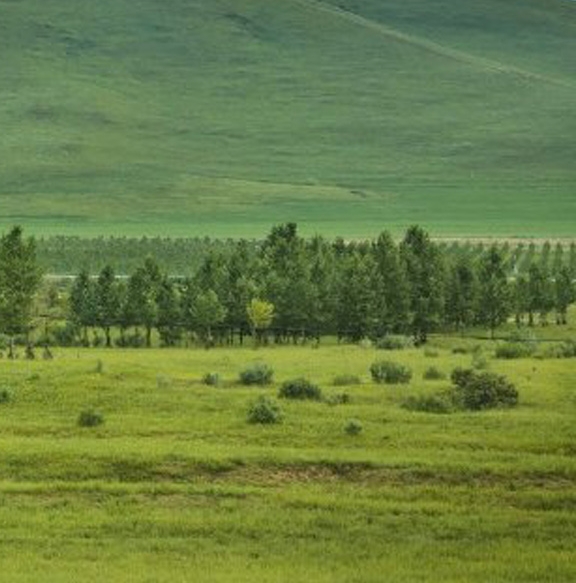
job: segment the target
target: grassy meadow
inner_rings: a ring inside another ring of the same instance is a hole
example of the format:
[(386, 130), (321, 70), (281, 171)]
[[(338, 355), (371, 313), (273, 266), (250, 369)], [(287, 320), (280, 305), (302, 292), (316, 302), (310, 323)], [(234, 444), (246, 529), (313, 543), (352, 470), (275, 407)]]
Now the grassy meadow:
[(18, 223), (34, 234), (218, 236), (261, 237), (274, 222), (297, 221), (304, 232), (351, 237), (373, 235), (385, 227), (398, 233), (414, 222), (440, 235), (572, 236), (575, 212), (574, 132), (576, 4), (563, 0), (481, 0), (464, 3), (457, 0), (344, 0), (319, 2), (314, 0), (173, 0), (169, 2), (116, 0), (0, 1), (0, 228)]
[[(44, 581), (64, 583), (90, 579), (113, 582), (243, 581), (360, 582), (572, 582), (576, 577), (576, 399), (573, 360), (534, 358), (504, 361), (492, 359), (493, 343), (482, 342), (490, 371), (505, 373), (521, 391), (517, 409), (472, 413), (430, 414), (401, 408), (405, 396), (430, 394), (449, 385), (449, 380), (423, 381), (424, 371), (432, 365), (448, 374), (455, 366), (471, 366), (472, 354), (453, 354), (454, 347), (471, 349), (476, 340), (435, 338), (429, 348), (386, 352), (369, 347), (334, 345), (288, 347), (146, 350), (56, 349), (54, 361), (0, 361), (0, 385), (12, 398), (0, 406), (0, 566), (2, 578), (13, 583)], [(326, 397), (347, 392), (349, 404), (281, 401), (285, 417), (281, 425), (248, 425), (246, 416), (249, 405), (261, 393), (275, 397), (281, 381), (304, 375), (320, 385)], [(371, 363), (384, 357), (411, 366), (414, 380), (406, 386), (373, 385), (368, 370)], [(253, 362), (265, 362), (275, 369), (274, 385), (263, 388), (240, 387), (237, 374)], [(93, 429), (77, 426), (78, 413), (89, 408), (103, 413), (106, 423)], [(361, 382), (342, 387), (333, 386), (334, 376), (355, 374)], [(363, 429), (359, 435), (349, 435), (343, 430), (350, 419), (359, 419)], [(205, 386), (200, 379), (210, 371), (221, 375), (220, 386)]]

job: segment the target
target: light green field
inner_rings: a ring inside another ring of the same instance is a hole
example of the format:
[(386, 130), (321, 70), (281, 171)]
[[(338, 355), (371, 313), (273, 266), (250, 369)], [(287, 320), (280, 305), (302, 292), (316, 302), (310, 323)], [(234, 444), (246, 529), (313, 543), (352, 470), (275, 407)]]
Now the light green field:
[[(433, 365), (448, 373), (456, 365), (470, 365), (471, 355), (452, 355), (451, 348), (466, 341), (435, 340), (439, 355), (433, 359), (416, 350), (389, 353), (353, 346), (292, 347), (197, 350), (57, 350), (54, 362), (0, 362), (0, 383), (12, 392), (13, 401), (0, 407), (0, 573), (10, 583), (98, 581), (117, 582), (259, 581), (330, 582), (572, 582), (576, 577), (576, 448), (574, 362), (566, 360), (491, 361), (491, 369), (506, 373), (520, 389), (521, 402), (517, 410), (443, 415), (409, 412), (399, 406), (405, 395), (430, 393), (447, 385), (447, 381), (422, 381), (423, 370)], [(283, 403), (285, 423), (267, 427), (246, 424), (247, 405), (259, 394), (275, 395), (278, 388), (242, 388), (234, 382), (240, 369), (260, 359), (275, 367), (277, 383), (302, 374), (321, 384), (327, 395), (348, 391), (351, 404), (332, 406), (325, 403)], [(411, 365), (415, 379), (406, 387), (374, 386), (369, 379), (368, 366), (383, 356)], [(105, 414), (105, 426), (83, 430), (75, 425), (79, 411), (94, 407)], [(342, 388), (330, 386), (335, 374), (359, 374), (363, 384)], [(349, 418), (361, 420), (364, 433), (353, 438), (342, 431)], [(199, 380), (209, 371), (221, 373), (221, 387), (205, 387)], [(98, 359), (103, 363), (103, 373), (95, 372)]]
[(183, 0), (131, 2), (127, 0), (3, 0), (0, 9), (0, 228), (19, 222), (34, 234), (73, 234), (263, 236), (274, 222), (297, 221), (305, 232), (349, 237), (373, 235), (385, 227), (397, 233), (416, 222), (439, 235), (573, 236), (576, 211), (575, 133), (576, 63), (576, 4), (563, 0), (390, 0), (346, 0), (319, 2), (311, 0)]

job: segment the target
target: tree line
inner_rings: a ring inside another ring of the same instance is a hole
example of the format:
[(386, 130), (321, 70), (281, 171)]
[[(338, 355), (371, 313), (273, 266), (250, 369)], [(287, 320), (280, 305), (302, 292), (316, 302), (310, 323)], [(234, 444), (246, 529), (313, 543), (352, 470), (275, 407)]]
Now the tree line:
[[(385, 231), (372, 241), (348, 242), (342, 239), (302, 238), (293, 222), (274, 227), (262, 242), (236, 240), (232, 248), (213, 247), (203, 257), (193, 275), (175, 278), (162, 270), (154, 257), (148, 257), (126, 277), (118, 277), (110, 265), (104, 266), (96, 278), (83, 269), (67, 290), (64, 309), (51, 318), (66, 321), (66, 326), (56, 326), (51, 334), (61, 343), (102, 344), (113, 346), (151, 345), (155, 330), (163, 346), (174, 346), (194, 339), (205, 344), (242, 342), (248, 334), (260, 342), (296, 342), (331, 335), (353, 342), (366, 338), (377, 340), (392, 334), (410, 335), (421, 345), (432, 332), (460, 331), (477, 325), (493, 331), (513, 317), (518, 325), (547, 325), (552, 315), (558, 325), (566, 324), (569, 305), (575, 301), (574, 274), (566, 264), (548, 270), (541, 261), (531, 264), (525, 273), (510, 278), (505, 253), (495, 245), (480, 254), (448, 253), (445, 246), (434, 243), (427, 232), (418, 226), (410, 227), (398, 243)], [(24, 239), (21, 228), (16, 227), (0, 238), (0, 333), (11, 337), (31, 331), (34, 304), (42, 278), (34, 239)]]
[(448, 254), (419, 226), (410, 227), (399, 244), (385, 231), (373, 241), (347, 242), (342, 239), (330, 241), (318, 236), (309, 239), (299, 236), (296, 224), (289, 223), (273, 227), (266, 239), (256, 245), (244, 240), (236, 241), (231, 251), (213, 250), (204, 257), (194, 275), (186, 278), (174, 278), (163, 272), (150, 256), (127, 278), (118, 278), (111, 266), (105, 266), (94, 280), (87, 271), (80, 272), (70, 291), (68, 317), (70, 329), (87, 344), (90, 329), (101, 329), (105, 345), (113, 344), (112, 329), (118, 329), (117, 345), (151, 344), (153, 329), (157, 330), (162, 345), (173, 346), (193, 337), (206, 344), (242, 342), (247, 334), (262, 342), (292, 342), (334, 334), (341, 340), (379, 339), (391, 334), (411, 335), (418, 344), (425, 343), (430, 332), (459, 331), (472, 326), (481, 326), (493, 331), (512, 317), (520, 325), (547, 325), (552, 313), (557, 324), (566, 324), (568, 308), (575, 298), (573, 275), (568, 266), (562, 265), (555, 271), (545, 269), (541, 263), (533, 263), (525, 274), (510, 279), (505, 254), (495, 245), (478, 256)]

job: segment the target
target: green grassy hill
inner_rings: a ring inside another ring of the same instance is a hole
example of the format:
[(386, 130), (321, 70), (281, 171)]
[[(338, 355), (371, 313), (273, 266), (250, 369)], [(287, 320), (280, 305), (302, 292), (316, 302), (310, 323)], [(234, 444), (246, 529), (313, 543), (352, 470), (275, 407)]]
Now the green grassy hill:
[(576, 115), (576, 3), (562, 0), (387, 0), (216, 0), (98, 0), (0, 0), (0, 227), (18, 222), (36, 233), (219, 235), (262, 235), (273, 222), (295, 220), (307, 231), (363, 237), (386, 227), (398, 231), (417, 221), (439, 234), (572, 235), (576, 213)]

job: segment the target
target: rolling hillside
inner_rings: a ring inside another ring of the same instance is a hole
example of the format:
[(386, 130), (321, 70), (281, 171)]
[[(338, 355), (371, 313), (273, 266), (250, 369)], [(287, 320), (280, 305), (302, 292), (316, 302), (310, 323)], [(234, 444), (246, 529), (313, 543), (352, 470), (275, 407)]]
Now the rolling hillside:
[(18, 222), (36, 233), (218, 235), (262, 235), (273, 222), (295, 220), (308, 232), (362, 236), (387, 228), (397, 231), (417, 221), (439, 234), (572, 236), (576, 214), (576, 3), (562, 0), (277, 0), (0, 0), (0, 227)]

